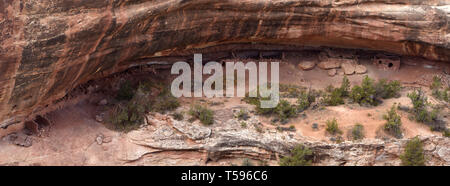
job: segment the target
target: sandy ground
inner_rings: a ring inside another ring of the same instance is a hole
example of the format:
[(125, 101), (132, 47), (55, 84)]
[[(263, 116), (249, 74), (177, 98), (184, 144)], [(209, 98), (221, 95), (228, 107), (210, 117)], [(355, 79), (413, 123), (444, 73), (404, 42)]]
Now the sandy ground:
[[(105, 126), (94, 119), (99, 110), (94, 104), (83, 102), (76, 105), (67, 107), (51, 113), (47, 116), (53, 123), (41, 137), (33, 136), (33, 146), (26, 148), (11, 144), (5, 137), (0, 142), (0, 165), (204, 165), (204, 154), (197, 152), (157, 152), (145, 155), (145, 159), (141, 161), (125, 162), (116, 158), (127, 153), (127, 149), (141, 148), (126, 141), (122, 133), (109, 130)], [(377, 138), (377, 132), (386, 121), (382, 117), (395, 102), (404, 105), (411, 105), (410, 100), (405, 96), (410, 90), (404, 89), (401, 97), (385, 100), (381, 105), (374, 107), (362, 107), (356, 104), (349, 104), (313, 110), (306, 110), (303, 114), (283, 126), (295, 126), (298, 134), (318, 140), (329, 141), (330, 136), (325, 133), (326, 120), (336, 118), (341, 129), (344, 133), (343, 136), (346, 140), (348, 132), (357, 122), (363, 125), (366, 138)], [(316, 89), (322, 89), (331, 84), (337, 86), (341, 85), (342, 75), (331, 77), (327, 76), (327, 71), (316, 68), (309, 71), (303, 71), (296, 68), (296, 63), (280, 63), (280, 83), (299, 85)], [(415, 80), (430, 78), (434, 74), (440, 73), (440, 69), (433, 69), (403, 65), (399, 72), (383, 71), (373, 66), (368, 61), (362, 62), (368, 69), (368, 75), (373, 79), (386, 78), (392, 80), (398, 80), (407, 85)], [(253, 107), (236, 98), (181, 98), (183, 105), (187, 108), (194, 103), (203, 102), (207, 103), (216, 102), (222, 103), (211, 107), (213, 110), (218, 109), (249, 108)], [(418, 135), (441, 135), (441, 133), (432, 132), (425, 125), (408, 120), (408, 113), (398, 111), (402, 118), (404, 137), (409, 138)], [(223, 165), (240, 164), (242, 159), (235, 159), (209, 163), (208, 165)], [(364, 75), (350, 75), (349, 79), (352, 85), (359, 84)], [(100, 135), (111, 138), (111, 142), (100, 144), (96, 144), (96, 138)], [(273, 128), (277, 127), (270, 123), (270, 118), (263, 118), (262, 122), (265, 127)], [(319, 124), (319, 129), (314, 131), (311, 127), (313, 123)]]

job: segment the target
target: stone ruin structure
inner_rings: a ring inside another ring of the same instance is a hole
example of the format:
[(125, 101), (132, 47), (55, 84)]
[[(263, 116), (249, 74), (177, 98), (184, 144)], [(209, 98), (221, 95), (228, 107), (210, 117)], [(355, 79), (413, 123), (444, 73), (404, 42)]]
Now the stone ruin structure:
[[(431, 60), (450, 61), (449, 15), (448, 0), (312, 0), (263, 0), (237, 1), (231, 0), (215, 1), (117, 0), (73, 1), (63, 0), (41, 1), (17, 0), (5, 0), (0, 3), (0, 73), (0, 126), (1, 130), (32, 120), (38, 115), (48, 112), (50, 107), (66, 96), (77, 87), (97, 78), (103, 78), (139, 65), (145, 65), (152, 61), (164, 61), (191, 60), (193, 52), (204, 53), (206, 62), (207, 54), (227, 55), (234, 50), (260, 50), (256, 44), (264, 44), (263, 50), (285, 50), (287, 45), (296, 50), (319, 46), (380, 51), (402, 55), (422, 57)], [(399, 61), (385, 57), (381, 57), (382, 64), (392, 69), (399, 68)], [(269, 52), (261, 55), (271, 57), (276, 54)]]
[(390, 70), (395, 71), (399, 70), (401, 62), (400, 57), (394, 55), (382, 54), (377, 54), (373, 59), (373, 64), (377, 66), (379, 68), (385, 70)]

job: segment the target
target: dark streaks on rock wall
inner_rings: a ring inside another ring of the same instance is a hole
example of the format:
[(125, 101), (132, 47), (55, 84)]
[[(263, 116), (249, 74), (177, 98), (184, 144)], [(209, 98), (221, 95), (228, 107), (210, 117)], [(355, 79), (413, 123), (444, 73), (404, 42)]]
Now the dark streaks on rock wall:
[[(238, 1), (224, 0), (220, 1), (200, 0), (88, 0), (79, 1), (67, 0), (0, 0), (0, 72), (0, 125), (27, 117), (43, 105), (47, 105), (67, 94), (73, 88), (92, 79), (118, 72), (138, 63), (165, 57), (180, 57), (190, 61), (192, 52), (206, 50), (226, 56), (236, 43), (246, 44), (250, 43), (269, 44), (296, 48), (328, 46), (333, 47), (379, 50), (403, 55), (418, 56), (433, 60), (450, 61), (449, 10), (450, 0), (306, 0), (302, 1), (290, 0), (246, 0)], [(242, 45), (255, 49), (256, 45)]]

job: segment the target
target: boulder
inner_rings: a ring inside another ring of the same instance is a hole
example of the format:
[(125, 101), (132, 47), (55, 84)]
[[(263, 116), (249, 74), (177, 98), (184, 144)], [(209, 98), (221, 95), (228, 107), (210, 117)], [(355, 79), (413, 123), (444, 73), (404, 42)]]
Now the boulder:
[(314, 68), (316, 64), (314, 63), (316, 62), (310, 61), (302, 61), (304, 62), (300, 62), (298, 65), (298, 69), (299, 68), (303, 70), (310, 70)]
[(334, 76), (336, 75), (337, 71), (336, 69), (331, 69), (327, 71), (328, 75), (333, 77)]
[(339, 68), (341, 64), (340, 65), (341, 61), (340, 60), (328, 59), (324, 61), (321, 61), (318, 65), (319, 68), (324, 69), (326, 70), (335, 68)]
[(102, 122), (104, 121), (103, 115), (96, 115), (95, 118), (96, 121), (101, 123)]
[(363, 74), (367, 72), (367, 68), (363, 65), (356, 65), (355, 70), (356, 73), (359, 74)]
[(103, 106), (108, 104), (108, 103), (107, 99), (102, 99), (98, 104), (99, 106)]
[(104, 135), (102, 134), (98, 134), (95, 140), (98, 145), (101, 145), (103, 143)]
[(349, 75), (354, 74), (356, 69), (356, 65), (350, 62), (345, 62), (341, 64), (341, 67), (344, 72), (344, 74)]
[(24, 147), (28, 147), (32, 146), (33, 140), (32, 142), (32, 137), (26, 135), (21, 133), (12, 133), (7, 136), (7, 140), (14, 144), (18, 146)]

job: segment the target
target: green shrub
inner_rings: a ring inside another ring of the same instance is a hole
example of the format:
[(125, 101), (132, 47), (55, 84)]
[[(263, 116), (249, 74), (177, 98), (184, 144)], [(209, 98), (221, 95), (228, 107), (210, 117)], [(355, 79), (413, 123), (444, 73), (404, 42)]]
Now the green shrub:
[(172, 114), (172, 116), (175, 120), (180, 121), (184, 119), (184, 115), (181, 111), (181, 114), (180, 112), (176, 112)]
[(386, 79), (382, 79), (375, 83), (373, 79), (369, 78), (366, 74), (360, 86), (358, 85), (354, 86), (351, 91), (350, 97), (353, 101), (362, 105), (371, 105), (376, 106), (381, 102), (380, 99), (386, 99), (399, 96), (399, 92), (401, 88), (401, 85), (399, 81), (392, 81), (388, 82)]
[(247, 128), (247, 123), (244, 121), (243, 121), (240, 123), (242, 128)]
[(264, 133), (263, 128), (262, 127), (258, 125), (254, 125), (255, 129), (258, 133)]
[(189, 115), (191, 115), (194, 121), (196, 119), (200, 120), (201, 123), (205, 125), (210, 125), (214, 123), (214, 112), (206, 107), (199, 105), (194, 105), (189, 111)]
[(311, 91), (307, 92), (306, 91), (302, 91), (299, 95), (297, 99), (297, 110), (298, 112), (302, 112), (310, 107), (310, 105), (314, 102), (315, 102), (316, 97), (315, 93)]
[(435, 119), (436, 121), (438, 112), (437, 110), (429, 111), (428, 111), (427, 107), (429, 104), (427, 100), (427, 98), (423, 92), (419, 89), (408, 94), (407, 96), (411, 99), (413, 106), (412, 112), (413, 112), (414, 117), (417, 122), (426, 123), (432, 123)]
[(440, 97), (441, 99), (447, 102), (450, 102), (449, 95), (448, 91), (449, 93), (450, 91), (450, 87), (448, 87), (444, 90), (443, 91), (442, 93), (441, 91)]
[(296, 117), (297, 115), (296, 108), (289, 103), (288, 101), (284, 100), (280, 100), (280, 101), (276, 108), (275, 107), (275, 112), (282, 123), (286, 123), (287, 122), (289, 118)]
[[(145, 114), (151, 111), (163, 112), (176, 109), (180, 105), (177, 98), (173, 97), (168, 88), (164, 89), (164, 85), (155, 85), (151, 83), (145, 82), (140, 82), (138, 88), (134, 89), (130, 81), (126, 81), (122, 83), (116, 97), (118, 101), (109, 111), (109, 116), (108, 121), (113, 124), (113, 128), (119, 130), (127, 132), (138, 127), (144, 120)], [(155, 87), (163, 90), (157, 97), (153, 99), (150, 95), (150, 91), (152, 87)], [(178, 115), (174, 115), (174, 118), (181, 117)]]
[(375, 99), (376, 95), (376, 89), (375, 91), (374, 81), (366, 75), (363, 80), (361, 86), (357, 85), (352, 88), (350, 95), (350, 97), (353, 101), (362, 105), (377, 105), (377, 103)]
[(432, 96), (439, 100), (443, 100), (444, 101), (449, 102), (449, 96), (448, 94), (449, 88), (443, 89), (441, 89), (442, 85), (441, 80), (442, 79), (437, 76), (435, 76), (434, 75), (432, 85), (431, 83), (430, 88), (432, 91)]
[(349, 96), (350, 87), (350, 83), (348, 78), (346, 77), (348, 76), (344, 76), (342, 82), (340, 89), (342, 96)]
[(109, 112), (109, 116), (108, 121), (114, 124), (113, 128), (117, 130), (124, 129), (129, 123), (128, 124), (129, 116), (128, 107), (124, 105), (120, 104), (116, 104)]
[(396, 105), (394, 104), (388, 112), (388, 113), (383, 116), (383, 118), (387, 121), (384, 126), (384, 130), (389, 134), (397, 138), (401, 138), (402, 137), (401, 122), (401, 118), (396, 112)]
[(248, 120), (250, 117), (247, 111), (243, 109), (242, 109), (238, 112), (237, 117), (239, 120)]
[(293, 85), (279, 84), (280, 97), (287, 98), (294, 98), (298, 97), (299, 94), (304, 91), (305, 88), (295, 85)]
[(131, 82), (127, 80), (121, 84), (119, 89), (117, 93), (116, 99), (121, 100), (131, 100), (133, 98), (135, 91), (131, 84)]
[(290, 125), (289, 128), (291, 130), (296, 130), (295, 126), (294, 125)]
[(245, 97), (241, 99), (243, 100), (242, 101), (246, 102), (248, 104), (254, 105), (258, 107), (260, 106), (260, 99), (262, 98), (258, 97), (250, 97), (248, 93), (247, 93)]
[(298, 145), (292, 150), (291, 151), (290, 156), (287, 156), (280, 159), (279, 165), (282, 166), (309, 166), (312, 164), (311, 160), (310, 160), (313, 153), (312, 152), (310, 149), (302, 145)]
[(260, 115), (271, 115), (275, 113), (276, 111), (276, 107), (272, 108), (262, 108), (261, 105), (261, 101), (264, 100), (270, 100), (270, 98), (261, 98), (257, 100), (257, 104), (255, 104), (256, 108), (255, 109), (256, 113)]
[(328, 93), (324, 96), (324, 103), (327, 105), (331, 106), (335, 106), (339, 105), (344, 104), (344, 100), (343, 93), (340, 88), (332, 88), (332, 89), (330, 92), (328, 89)]
[(392, 81), (388, 82), (387, 80), (383, 79), (382, 79), (378, 81), (378, 82), (375, 86), (376, 93), (376, 97), (382, 98), (385, 99), (391, 98), (399, 96), (399, 92), (401, 89), (401, 85), (399, 81)]
[(173, 96), (168, 88), (166, 88), (154, 99), (153, 106), (153, 111), (164, 113), (167, 111), (172, 111), (179, 107), (180, 105), (180, 104), (177, 98)]
[(275, 112), (275, 108), (262, 108), (261, 105), (261, 101), (264, 100), (266, 101), (271, 99), (268, 97), (264, 98), (259, 96), (259, 87), (255, 90), (257, 93), (257, 97), (250, 97), (248, 92), (246, 95), (242, 100), (243, 101), (249, 104), (257, 106), (255, 108), (256, 113), (260, 115), (270, 115), (274, 113)]
[(123, 100), (114, 105), (109, 111), (109, 115), (108, 121), (113, 124), (113, 129), (127, 132), (134, 129), (138, 128), (140, 124), (144, 121), (145, 114), (151, 110), (151, 104), (148, 100), (148, 95), (144, 93), (141, 89), (134, 91), (133, 97), (129, 100)]
[(447, 129), (443, 131), (443, 136), (446, 137), (450, 137), (450, 129)]
[(294, 125), (291, 125), (288, 127), (277, 126), (276, 129), (281, 132), (286, 131), (292, 131), (292, 132), (296, 131), (296, 129)]
[(138, 128), (140, 124), (144, 121), (145, 109), (142, 105), (140, 105), (134, 104), (130, 102), (125, 104), (121, 103), (115, 105), (109, 112), (109, 116), (108, 121), (113, 124), (113, 129), (116, 130), (127, 132)]
[(441, 78), (437, 76), (433, 76), (433, 80), (431, 86), (430, 84), (430, 89), (437, 89), (441, 88), (442, 85)]
[(352, 134), (352, 139), (355, 140), (359, 140), (364, 138), (364, 129), (363, 125), (362, 125), (358, 123), (357, 124), (353, 126), (351, 134)]
[(450, 90), (450, 88), (447, 88), (441, 92), (440, 95), (440, 99), (445, 101), (448, 102), (449, 102), (450, 98), (449, 100), (449, 93), (448, 93)]
[(326, 88), (326, 90), (327, 94), (324, 97), (324, 103), (327, 105), (331, 106), (335, 106), (339, 105), (344, 104), (344, 98), (349, 95), (350, 84), (348, 79), (345, 75), (344, 77), (340, 88), (335, 88), (331, 85)]
[(283, 123), (287, 123), (288, 119), (297, 116), (297, 110), (296, 106), (290, 104), (288, 101), (284, 100), (280, 100), (280, 101), (276, 107), (272, 108), (262, 108), (261, 105), (261, 101), (264, 100), (270, 100), (270, 98), (250, 97), (249, 98), (248, 93), (245, 98), (241, 99), (245, 102), (256, 106), (255, 109), (256, 113), (260, 115), (276, 115), (279, 120)]
[(342, 134), (342, 131), (340, 130), (336, 119), (335, 118), (331, 120), (329, 120), (326, 122), (327, 126), (326, 130), (329, 134), (333, 135)]
[(425, 161), (423, 149), (423, 145), (419, 138), (417, 137), (416, 137), (407, 142), (404, 153), (400, 157), (403, 166), (425, 166)]
[(245, 158), (242, 163), (242, 166), (254, 166), (252, 162), (247, 158)]

